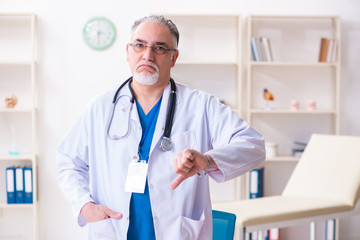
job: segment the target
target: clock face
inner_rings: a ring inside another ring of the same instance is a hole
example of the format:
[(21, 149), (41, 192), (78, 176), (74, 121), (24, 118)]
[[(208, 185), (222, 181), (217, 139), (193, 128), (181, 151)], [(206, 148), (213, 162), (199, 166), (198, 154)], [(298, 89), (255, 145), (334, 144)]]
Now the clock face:
[(116, 35), (116, 30), (114, 25), (107, 19), (103, 17), (97, 17), (90, 19), (85, 25), (83, 29), (83, 37), (88, 46), (96, 50), (102, 50), (107, 48), (111, 46), (115, 39)]

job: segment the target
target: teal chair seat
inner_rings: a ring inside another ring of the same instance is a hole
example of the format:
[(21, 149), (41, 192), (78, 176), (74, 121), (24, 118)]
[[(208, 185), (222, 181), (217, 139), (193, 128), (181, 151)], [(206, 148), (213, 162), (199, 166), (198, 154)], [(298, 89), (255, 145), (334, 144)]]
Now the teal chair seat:
[(212, 210), (213, 220), (213, 240), (233, 240), (235, 227), (236, 215), (231, 213), (214, 210)]

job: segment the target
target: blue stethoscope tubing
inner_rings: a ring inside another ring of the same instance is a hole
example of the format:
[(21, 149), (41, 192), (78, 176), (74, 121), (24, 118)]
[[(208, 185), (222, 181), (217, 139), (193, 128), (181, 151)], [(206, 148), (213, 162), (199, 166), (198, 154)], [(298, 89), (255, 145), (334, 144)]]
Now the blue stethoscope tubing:
[[(112, 103), (113, 103), (113, 108), (111, 116), (108, 127), (107, 132), (108, 137), (112, 140), (118, 140), (124, 138), (129, 135), (130, 129), (130, 115), (133, 105), (135, 101), (135, 97), (133, 91), (131, 87), (132, 76), (123, 83), (121, 85), (117, 90), (114, 95)], [(128, 116), (128, 127), (127, 131), (124, 135), (120, 136), (110, 136), (110, 130), (113, 120), (117, 103), (121, 97), (118, 97), (120, 90), (128, 83), (129, 88), (131, 95), (130, 101), (131, 105)], [(165, 151), (170, 151), (172, 148), (172, 143), (170, 137), (175, 110), (176, 100), (176, 86), (174, 81), (171, 77), (170, 81), (171, 87), (171, 92), (169, 100), (169, 110), (167, 115), (166, 120), (165, 128), (163, 138), (160, 144), (160, 148)]]

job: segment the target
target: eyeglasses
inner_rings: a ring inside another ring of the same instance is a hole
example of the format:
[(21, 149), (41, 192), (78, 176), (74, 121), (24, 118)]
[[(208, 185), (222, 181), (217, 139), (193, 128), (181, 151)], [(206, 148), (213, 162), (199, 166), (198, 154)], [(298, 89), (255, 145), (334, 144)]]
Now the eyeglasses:
[(138, 53), (142, 52), (147, 48), (151, 48), (152, 52), (153, 52), (158, 55), (162, 55), (169, 51), (175, 51), (178, 49), (173, 49), (167, 48), (162, 45), (154, 45), (152, 46), (146, 45), (142, 43), (136, 42), (138, 43), (132, 43), (128, 44), (132, 47), (133, 47), (134, 51)]

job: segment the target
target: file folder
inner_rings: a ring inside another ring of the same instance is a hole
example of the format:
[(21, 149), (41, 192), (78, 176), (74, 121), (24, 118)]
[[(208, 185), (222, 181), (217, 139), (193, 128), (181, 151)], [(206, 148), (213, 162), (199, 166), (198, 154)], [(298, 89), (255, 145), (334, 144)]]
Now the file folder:
[(16, 203), (15, 198), (15, 184), (16, 186), (15, 179), (15, 168), (11, 167), (7, 167), (9, 168), (6, 168), (6, 184), (7, 198), (7, 202), (8, 204), (12, 204)]
[(32, 174), (32, 168), (28, 167), (24, 167), (23, 169), (24, 173), (24, 203), (30, 204), (33, 203), (33, 184), (32, 179), (33, 181)]
[(327, 220), (326, 223), (326, 234), (325, 239), (328, 240), (335, 240), (335, 219), (330, 219), (332, 220)]
[(18, 203), (24, 203), (24, 177), (23, 168), (19, 167), (17, 168), (15, 168), (15, 202)]
[(269, 240), (279, 240), (280, 235), (279, 232), (279, 228), (272, 228), (268, 230), (268, 232)]
[(249, 198), (251, 199), (256, 198), (263, 197), (263, 175), (264, 169), (262, 168), (258, 169), (252, 169), (254, 170), (250, 171), (249, 178), (249, 191), (250, 195)]
[[(263, 180), (263, 176), (264, 168), (260, 168), (258, 169), (254, 169), (249, 172), (249, 198), (251, 199), (263, 197), (263, 185), (264, 187)], [(249, 240), (258, 240), (259, 236), (259, 233), (255, 231), (250, 233), (249, 234)]]
[(249, 233), (249, 240), (258, 240), (258, 232), (256, 231)]

